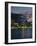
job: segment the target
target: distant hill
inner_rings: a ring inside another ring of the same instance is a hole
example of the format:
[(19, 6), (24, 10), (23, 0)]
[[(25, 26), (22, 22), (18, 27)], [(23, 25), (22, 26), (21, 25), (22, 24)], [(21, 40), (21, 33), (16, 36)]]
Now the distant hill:
[(16, 22), (21, 23), (25, 22), (26, 20), (26, 16), (25, 16), (22, 14), (15, 14), (11, 13), (11, 19), (14, 19)]
[(11, 13), (11, 19), (14, 20), (16, 21), (14, 22), (20, 23), (24, 23), (29, 22), (27, 23), (32, 22), (32, 18), (28, 17), (27, 19), (27, 15), (21, 14), (19, 14)]

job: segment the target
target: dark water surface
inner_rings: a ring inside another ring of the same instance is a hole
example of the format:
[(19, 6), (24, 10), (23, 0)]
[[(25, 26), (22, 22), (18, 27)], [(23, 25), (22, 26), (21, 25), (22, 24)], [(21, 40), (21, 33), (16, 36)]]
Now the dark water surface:
[(23, 39), (32, 38), (32, 28), (20, 29), (21, 28), (17, 29), (11, 29), (11, 39)]

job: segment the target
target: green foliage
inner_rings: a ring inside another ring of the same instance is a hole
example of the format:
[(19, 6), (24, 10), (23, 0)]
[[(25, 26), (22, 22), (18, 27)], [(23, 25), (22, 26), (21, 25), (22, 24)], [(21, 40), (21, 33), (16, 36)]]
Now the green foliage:
[(17, 28), (22, 27), (32, 27), (32, 25), (33, 24), (29, 23), (20, 24), (22, 23), (19, 24), (15, 27), (19, 27)]

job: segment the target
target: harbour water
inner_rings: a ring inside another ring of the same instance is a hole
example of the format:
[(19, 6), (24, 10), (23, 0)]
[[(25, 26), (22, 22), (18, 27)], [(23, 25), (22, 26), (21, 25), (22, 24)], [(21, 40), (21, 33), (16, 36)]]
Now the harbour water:
[(28, 39), (32, 38), (32, 28), (22, 28), (24, 29), (19, 28), (17, 29), (11, 29), (11, 39)]

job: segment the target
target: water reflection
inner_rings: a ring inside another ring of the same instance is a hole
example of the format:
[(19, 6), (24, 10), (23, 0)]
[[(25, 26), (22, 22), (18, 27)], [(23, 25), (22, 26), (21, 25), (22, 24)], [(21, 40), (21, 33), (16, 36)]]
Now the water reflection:
[(32, 28), (21, 29), (19, 28), (17, 29), (11, 29), (11, 39), (26, 39), (24, 38), (28, 39), (26, 38), (32, 38)]

